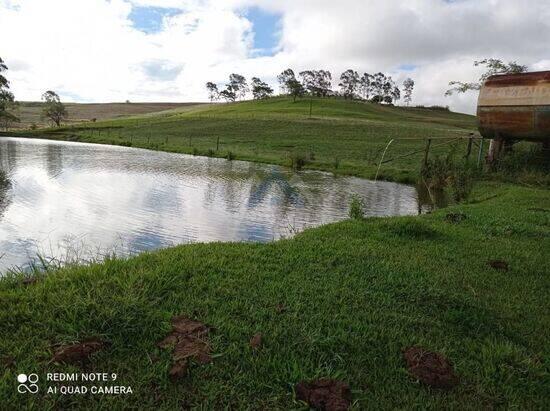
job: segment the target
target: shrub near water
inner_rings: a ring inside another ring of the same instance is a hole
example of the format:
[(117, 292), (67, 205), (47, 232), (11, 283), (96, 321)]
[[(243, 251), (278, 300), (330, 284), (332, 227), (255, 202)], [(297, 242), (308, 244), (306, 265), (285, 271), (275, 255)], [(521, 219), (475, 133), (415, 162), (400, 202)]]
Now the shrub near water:
[(356, 194), (353, 194), (350, 203), (349, 213), (349, 217), (354, 220), (361, 220), (365, 218), (364, 211), (364, 203), (362, 199)]

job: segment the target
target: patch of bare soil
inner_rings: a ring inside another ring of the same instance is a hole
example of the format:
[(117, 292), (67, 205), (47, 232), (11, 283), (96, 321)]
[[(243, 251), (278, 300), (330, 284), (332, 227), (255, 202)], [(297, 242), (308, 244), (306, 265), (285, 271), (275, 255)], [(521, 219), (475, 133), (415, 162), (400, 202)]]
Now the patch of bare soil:
[(261, 347), (263, 338), (261, 333), (257, 333), (251, 338), (250, 343), (250, 347), (254, 350), (256, 350), (260, 348)]
[(508, 263), (506, 261), (500, 260), (492, 260), (487, 263), (493, 268), (493, 269), (503, 271), (508, 271), (509, 267)]
[(454, 370), (450, 361), (440, 354), (426, 350), (421, 347), (409, 347), (402, 353), (407, 364), (408, 371), (411, 375), (422, 383), (434, 388), (450, 389), (458, 385), (459, 379)]
[(84, 341), (72, 344), (58, 346), (54, 351), (52, 359), (53, 362), (70, 364), (82, 364), (88, 362), (89, 358), (92, 354), (101, 350), (107, 344), (103, 341), (97, 338), (93, 338)]
[(169, 376), (171, 380), (175, 381), (186, 376), (188, 368), (188, 360), (192, 359), (200, 364), (211, 363), (211, 358), (210, 354), (211, 350), (208, 340), (208, 334), (210, 330), (206, 325), (198, 321), (192, 320), (184, 316), (180, 316), (172, 318), (172, 332), (157, 344), (159, 347), (165, 349), (171, 349), (173, 362), (169, 372)]
[(305, 401), (312, 408), (323, 411), (344, 411), (349, 409), (351, 402), (351, 392), (348, 384), (338, 380), (322, 378), (308, 382), (304, 381), (297, 384), (295, 388), (297, 400)]

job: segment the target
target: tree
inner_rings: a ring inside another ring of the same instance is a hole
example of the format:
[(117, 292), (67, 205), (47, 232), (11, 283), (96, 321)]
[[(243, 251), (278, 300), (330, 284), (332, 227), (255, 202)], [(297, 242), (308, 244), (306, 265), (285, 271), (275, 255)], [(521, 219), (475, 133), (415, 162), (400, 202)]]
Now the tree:
[(358, 73), (351, 69), (345, 70), (345, 72), (341, 74), (340, 79), (339, 87), (341, 88), (341, 91), (345, 98), (353, 98), (357, 91), (360, 79)]
[(63, 103), (61, 103), (59, 96), (54, 91), (48, 90), (41, 96), (45, 103), (42, 114), (45, 117), (49, 119), (56, 124), (57, 128), (61, 125), (61, 121), (65, 120), (68, 116), (67, 110)]
[(332, 76), (329, 70), (319, 70), (315, 72), (315, 82), (318, 92), (321, 97), (325, 97), (332, 93)]
[(228, 88), (223, 90), (219, 93), (219, 94), (221, 98), (222, 98), (229, 102), (233, 102), (236, 100), (236, 96), (235, 92), (234, 92)]
[(206, 83), (206, 87), (207, 89), (209, 94), (209, 98), (211, 102), (215, 100), (219, 99), (220, 95), (220, 92), (219, 92), (216, 84), (212, 82), (208, 82)]
[(502, 60), (490, 58), (478, 61), (474, 61), (474, 66), (485, 66), (486, 70), (479, 78), (478, 82), (474, 82), (466, 83), (458, 81), (450, 81), (448, 85), (453, 87), (445, 92), (445, 96), (452, 96), (455, 92), (460, 93), (464, 93), (471, 90), (479, 90), (485, 80), (489, 77), (496, 74), (517, 74), (526, 72), (529, 68), (525, 65), (520, 65), (515, 60), (505, 64)]
[(293, 70), (289, 68), (288, 68), (277, 76), (277, 79), (280, 85), (281, 93), (284, 94), (289, 94), (290, 92), (289, 87), (289, 83), (294, 80), (296, 80), (295, 74)]
[(412, 100), (412, 95), (415, 83), (411, 78), (407, 78), (403, 83), (404, 91), (404, 100), (407, 106), (409, 106), (409, 105)]
[(9, 69), (0, 57), (0, 122), (3, 127), (7, 130), (10, 124), (14, 122), (18, 122), (19, 118), (9, 111), (15, 107), (14, 100), (14, 95), (9, 90), (9, 81), (1, 74)]
[(295, 79), (291, 79), (288, 84), (289, 94), (293, 97), (293, 101), (295, 102), (297, 97), (303, 97), (305, 93), (305, 90), (302, 84), (302, 83)]
[(321, 97), (325, 97), (331, 92), (332, 82), (332, 77), (330, 72), (325, 70), (307, 70), (300, 73), (299, 74), (302, 79), (302, 83), (304, 87), (307, 92), (314, 96)]
[(301, 82), (297, 80), (294, 73), (292, 69), (288, 69), (279, 74), (277, 78), (280, 84), (281, 90), (284, 94), (287, 94), (293, 97), (293, 101), (295, 102), (297, 97), (302, 97), (305, 93), (305, 89)]
[(372, 83), (374, 76), (371, 75), (367, 73), (364, 73), (360, 79), (359, 86), (359, 91), (361, 95), (364, 99), (368, 100), (372, 92)]
[(401, 97), (401, 92), (398, 86), (394, 83), (393, 85), (393, 89), (391, 90), (390, 95), (391, 99), (390, 104), (393, 103), (397, 102)]
[(229, 91), (234, 93), (236, 98), (240, 99), (244, 97), (249, 90), (245, 77), (239, 74), (234, 73), (229, 76), (229, 82), (226, 86)]
[(273, 89), (266, 83), (262, 81), (258, 78), (257, 77), (253, 77), (251, 81), (252, 90), (253, 98), (256, 99), (264, 99), (270, 97), (273, 93)]

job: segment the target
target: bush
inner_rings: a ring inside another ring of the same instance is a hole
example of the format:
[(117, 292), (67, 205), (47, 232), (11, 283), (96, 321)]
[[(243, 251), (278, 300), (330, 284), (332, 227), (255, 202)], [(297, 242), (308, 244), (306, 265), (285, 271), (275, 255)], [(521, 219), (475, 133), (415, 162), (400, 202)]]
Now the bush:
[(365, 206), (363, 201), (357, 194), (353, 194), (351, 198), (349, 209), (349, 217), (354, 220), (361, 220), (365, 218), (364, 211), (364, 206)]
[(209, 157), (213, 157), (215, 154), (215, 150), (211, 149), (208, 149), (206, 155)]
[(421, 177), (432, 198), (434, 194), (442, 193), (450, 191), (453, 200), (457, 203), (461, 202), (467, 199), (472, 190), (474, 184), (476, 173), (476, 169), (472, 164), (465, 161), (455, 161), (453, 157), (455, 153), (451, 152), (447, 157), (437, 157), (428, 160), (421, 170)]
[(306, 157), (303, 153), (293, 153), (290, 158), (291, 166), (294, 170), (301, 170), (308, 163), (308, 159)]
[(501, 156), (495, 166), (492, 173), (489, 176), (496, 179), (517, 183), (530, 186), (550, 187), (550, 162), (548, 162), (540, 145), (535, 145), (531, 143), (519, 143), (514, 146), (514, 150), (507, 153)]
[(232, 151), (228, 151), (226, 157), (227, 160), (231, 161), (235, 159), (235, 156), (233, 152)]
[(340, 159), (337, 157), (335, 157), (333, 161), (333, 165), (334, 169), (338, 169), (340, 165)]

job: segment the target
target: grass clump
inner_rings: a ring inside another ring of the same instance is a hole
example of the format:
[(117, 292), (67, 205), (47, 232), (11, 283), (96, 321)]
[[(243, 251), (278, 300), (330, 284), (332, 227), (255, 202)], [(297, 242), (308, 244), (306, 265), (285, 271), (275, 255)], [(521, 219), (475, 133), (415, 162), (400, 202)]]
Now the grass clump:
[(309, 162), (308, 157), (304, 154), (300, 152), (295, 152), (290, 155), (290, 167), (295, 170), (298, 171), (303, 169)]
[(363, 220), (365, 217), (364, 211), (365, 205), (363, 200), (357, 194), (353, 194), (350, 201), (349, 210), (349, 217), (354, 220)]

